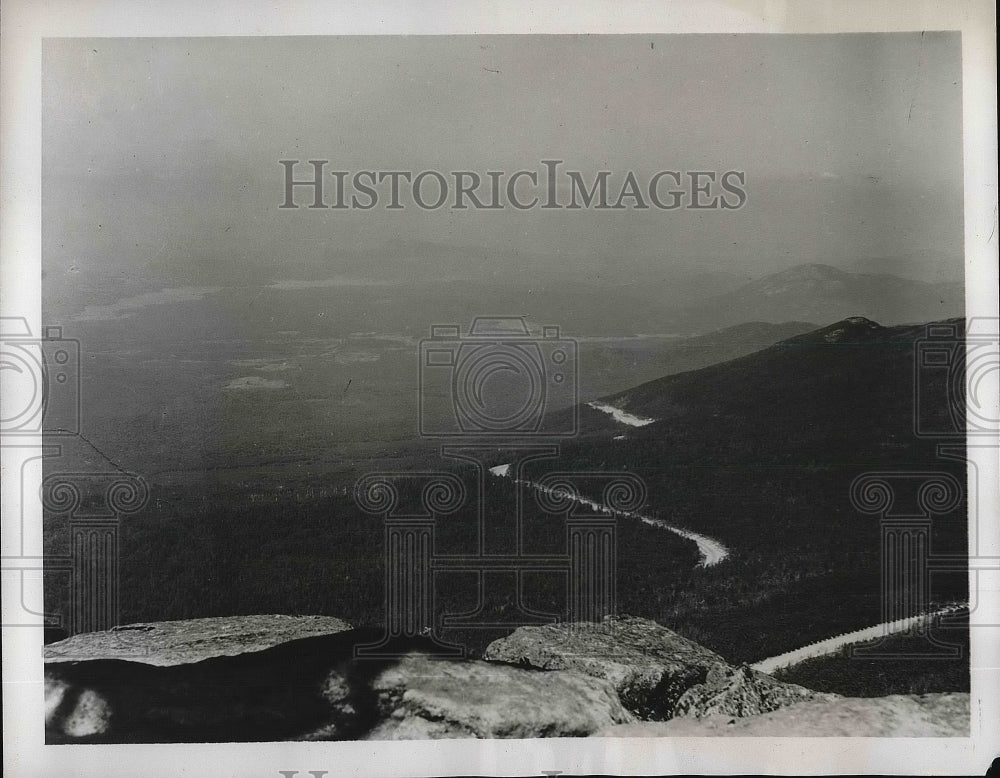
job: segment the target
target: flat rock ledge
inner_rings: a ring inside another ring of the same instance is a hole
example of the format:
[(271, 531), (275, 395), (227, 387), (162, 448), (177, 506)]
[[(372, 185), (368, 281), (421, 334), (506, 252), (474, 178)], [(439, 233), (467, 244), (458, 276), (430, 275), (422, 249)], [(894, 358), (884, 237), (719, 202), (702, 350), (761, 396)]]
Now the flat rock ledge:
[(92, 659), (118, 659), (160, 666), (180, 665), (215, 657), (232, 656), (268, 649), (291, 640), (337, 633), (351, 629), (351, 624), (339, 619), (325, 616), (252, 615), (129, 624), (101, 632), (79, 634), (45, 647), (44, 658), (46, 663), (86, 661)]

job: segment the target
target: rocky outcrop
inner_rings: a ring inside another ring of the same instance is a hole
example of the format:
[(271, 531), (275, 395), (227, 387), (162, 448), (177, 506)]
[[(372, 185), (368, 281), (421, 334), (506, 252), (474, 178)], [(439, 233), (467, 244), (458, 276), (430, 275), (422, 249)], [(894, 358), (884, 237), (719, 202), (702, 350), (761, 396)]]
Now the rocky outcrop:
[(675, 704), (688, 689), (703, 682), (712, 666), (728, 666), (720, 656), (656, 623), (645, 619), (621, 617), (605, 619), (602, 623), (566, 623), (518, 628), (514, 633), (490, 644), (484, 654), (484, 659), (546, 670), (569, 670), (606, 680), (614, 686), (623, 704), (641, 718), (670, 719)]
[[(247, 617), (242, 645), (236, 627), (215, 637), (204, 621), (145, 625), (153, 629), (130, 629), (127, 649), (109, 632), (81, 635), (46, 648), (46, 742), (196, 742), (392, 738), (582, 736), (631, 719), (608, 682), (571, 673), (552, 673), (435, 656), (433, 643), (417, 639), (384, 648), (390, 656), (356, 658), (357, 647), (378, 642), (379, 634), (373, 630), (339, 629), (343, 622), (315, 620), (286, 621), (285, 617)], [(262, 636), (248, 625), (281, 624), (275, 632)], [(298, 623), (306, 637), (299, 637), (292, 623)]]
[(722, 657), (654, 622), (634, 617), (609, 618), (602, 622), (523, 627), (488, 646), (484, 661), (444, 657), (429, 639), (417, 638), (382, 646), (377, 656), (358, 656), (359, 647), (379, 643), (380, 633), (326, 617), (251, 616), (144, 624), (81, 635), (46, 646), (46, 737), (48, 743), (229, 742), (296, 740), (579, 737), (599, 733), (614, 736), (790, 735), (811, 736), (956, 736), (968, 733), (968, 695), (947, 694), (860, 699), (820, 693), (780, 681), (749, 667), (729, 665)]
[(612, 727), (597, 734), (609, 737), (702, 737), (706, 736), (789, 737), (968, 737), (970, 729), (969, 695), (965, 693), (941, 693), (922, 695), (895, 695), (871, 698), (849, 698), (841, 697), (805, 701), (763, 714), (742, 718), (718, 715), (699, 719), (682, 717), (665, 722), (640, 722)]
[(642, 719), (665, 720), (680, 715), (701, 716), (713, 713), (741, 716), (751, 715), (821, 695), (798, 686), (783, 683), (761, 673), (731, 666), (719, 655), (650, 620), (631, 617), (617, 617), (594, 623), (560, 624), (520, 628), (510, 635), (489, 645), (484, 655), (486, 659), (542, 669), (569, 670), (607, 680), (614, 686), (624, 706)]
[(673, 715), (699, 718), (718, 715), (733, 717), (745, 717), (767, 712), (807, 700), (818, 699), (832, 700), (840, 696), (820, 693), (795, 684), (785, 683), (745, 666), (738, 667), (716, 666), (709, 670), (705, 682), (688, 689), (679, 699), (673, 709)]
[(607, 721), (626, 722), (635, 720), (622, 706), (611, 684), (598, 679), (565, 672), (541, 672), (477, 661), (457, 662), (422, 656), (411, 656), (384, 670), (373, 681), (372, 688), (376, 696), (380, 722), (366, 735), (366, 739), (399, 739), (455, 737), (502, 738), (573, 737), (586, 735), (601, 729)]

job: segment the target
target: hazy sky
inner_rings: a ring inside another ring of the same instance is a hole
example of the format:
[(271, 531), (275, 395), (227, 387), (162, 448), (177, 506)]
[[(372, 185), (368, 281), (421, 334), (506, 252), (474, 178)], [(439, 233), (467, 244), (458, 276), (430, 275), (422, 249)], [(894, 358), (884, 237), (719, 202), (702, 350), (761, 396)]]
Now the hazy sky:
[[(375, 276), (393, 271), (401, 254), (411, 253), (413, 273), (443, 245), (469, 250), (469, 273), (502, 271), (509, 257), (527, 255), (551, 269), (629, 262), (747, 268), (750, 273), (811, 261), (842, 263), (928, 251), (961, 254), (962, 200), (960, 37), (954, 33), (808, 36), (765, 35), (150, 39), (49, 39), (43, 51), (43, 248), (47, 278), (54, 282), (116, 272), (160, 286), (219, 283), (355, 272), (361, 253)], [(749, 201), (741, 211), (612, 212), (498, 211), (280, 211), (284, 175), (278, 159), (330, 159), (330, 170), (537, 170), (541, 159), (558, 158), (590, 177), (598, 170), (745, 170)]]

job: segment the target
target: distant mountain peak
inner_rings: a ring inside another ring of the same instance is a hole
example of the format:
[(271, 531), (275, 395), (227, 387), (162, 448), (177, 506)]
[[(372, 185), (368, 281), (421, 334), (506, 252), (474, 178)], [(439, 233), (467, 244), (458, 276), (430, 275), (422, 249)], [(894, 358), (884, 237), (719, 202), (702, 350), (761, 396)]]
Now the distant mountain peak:
[(828, 290), (833, 287), (843, 286), (856, 276), (828, 265), (814, 263), (795, 266), (759, 279), (746, 285), (743, 291), (750, 291), (754, 294), (769, 296), (788, 294), (800, 294), (808, 290), (821, 289)]
[(865, 326), (869, 328), (880, 328), (881, 325), (863, 316), (853, 316), (845, 319), (843, 323), (860, 326)]
[(676, 331), (692, 333), (704, 332), (743, 322), (842, 321), (852, 327), (869, 326), (850, 321), (859, 315), (889, 325), (918, 321), (939, 320), (962, 314), (964, 310), (964, 291), (961, 284), (927, 283), (886, 275), (852, 273), (830, 265), (811, 263), (787, 268), (779, 272), (756, 279), (734, 290), (691, 306), (679, 316)]
[(789, 339), (793, 341), (825, 342), (830, 343), (856, 342), (885, 329), (882, 325), (864, 316), (852, 316), (806, 334)]

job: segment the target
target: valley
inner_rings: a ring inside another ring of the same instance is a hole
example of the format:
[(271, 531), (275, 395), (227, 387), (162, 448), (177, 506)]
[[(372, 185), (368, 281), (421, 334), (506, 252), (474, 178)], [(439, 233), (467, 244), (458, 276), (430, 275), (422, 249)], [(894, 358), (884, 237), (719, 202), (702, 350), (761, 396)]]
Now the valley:
[[(932, 446), (913, 437), (910, 392), (913, 347), (923, 327), (885, 327), (857, 318), (774, 341), (746, 354), (609, 393), (579, 406), (579, 438), (561, 444), (556, 460), (530, 463), (524, 477), (532, 484), (553, 468), (575, 472), (631, 472), (642, 478), (649, 492), (646, 507), (618, 520), (619, 612), (651, 618), (735, 661), (755, 662), (880, 621), (878, 524), (857, 515), (847, 496), (851, 481), (868, 469), (931, 467), (963, 475), (960, 465), (937, 461)], [(398, 438), (341, 443), (341, 450), (310, 452), (308, 433), (278, 438), (302, 453), (291, 456), (276, 448), (269, 462), (260, 458), (270, 421), (254, 430), (255, 445), (246, 455), (217, 460), (219, 467), (190, 466), (147, 474), (153, 495), (149, 506), (123, 526), (122, 620), (137, 621), (260, 613), (324, 613), (375, 627), (382, 617), (382, 525), (354, 505), (351, 486), (365, 471), (438, 469), (459, 475), (473, 497), (480, 487), (468, 467), (441, 459), (434, 446), (401, 433)], [(558, 576), (541, 572), (525, 575), (520, 592), (498, 589), (477, 603), (474, 577), (455, 572), (436, 605), (439, 616), (479, 608), (493, 624), (516, 617), (517, 601), (554, 619), (566, 612), (564, 585)], [(486, 482), (483, 498), (493, 543), (511, 536), (516, 483), (500, 476)], [(531, 498), (524, 505), (524, 540), (536, 553), (561, 553), (565, 542), (561, 519), (547, 516)], [(435, 546), (443, 552), (466, 552), (478, 543), (470, 513), (437, 523)], [(936, 553), (960, 553), (966, 526), (960, 510), (935, 522), (932, 539)], [(441, 635), (477, 652), (511, 628), (446, 628)], [(964, 575), (937, 575), (931, 604), (966, 599)], [(65, 609), (64, 584), (53, 572), (46, 600), (52, 613)], [(278, 366), (262, 374), (299, 377), (277, 356), (237, 367)], [(696, 341), (679, 341), (662, 348), (687, 361), (695, 359)], [(275, 408), (270, 391), (248, 407), (268, 416)], [(54, 529), (46, 542), (58, 549), (62, 532)], [(504, 476), (503, 464), (492, 464), (493, 475)], [(354, 360), (354, 368), (380, 364)]]

